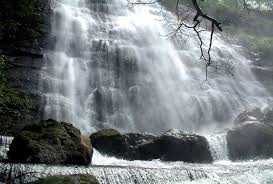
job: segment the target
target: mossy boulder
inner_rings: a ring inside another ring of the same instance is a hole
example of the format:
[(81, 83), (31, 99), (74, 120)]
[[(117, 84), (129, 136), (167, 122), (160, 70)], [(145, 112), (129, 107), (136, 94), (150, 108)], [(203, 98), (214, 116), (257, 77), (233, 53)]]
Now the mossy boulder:
[(41, 179), (37, 181), (31, 183), (34, 184), (99, 184), (99, 182), (95, 176), (91, 175), (71, 175), (67, 176), (50, 176), (44, 179)]
[(232, 129), (227, 132), (227, 142), (229, 153), (229, 158), (234, 161), (235, 160), (243, 160), (259, 158), (273, 158), (273, 126), (271, 125), (255, 121), (249, 121), (251, 122), (246, 122), (239, 125)]
[(56, 164), (63, 164), (86, 165), (90, 165), (92, 153), (81, 142), (81, 132), (70, 124), (62, 122), (58, 122), (53, 120), (48, 120), (46, 121), (42, 121), (39, 123), (26, 126), (22, 130), (13, 140), (8, 153), (8, 158), (10, 162), (19, 163), (33, 163)]

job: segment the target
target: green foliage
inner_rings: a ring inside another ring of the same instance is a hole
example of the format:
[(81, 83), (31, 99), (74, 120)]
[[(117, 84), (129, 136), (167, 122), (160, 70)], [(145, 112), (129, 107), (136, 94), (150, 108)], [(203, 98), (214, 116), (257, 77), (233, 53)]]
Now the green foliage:
[(35, 6), (36, 4), (39, 0), (1, 0), (0, 3), (1, 10), (0, 11), (0, 31), (2, 35), (0, 35), (0, 40), (8, 41), (11, 40), (16, 40), (19, 38), (23, 38), (29, 36), (31, 36), (27, 34), (31, 34), (31, 29), (37, 27), (40, 21), (40, 15), (37, 11)]
[(6, 85), (2, 84), (0, 84), (0, 119), (1, 131), (5, 131), (5, 129), (8, 129), (11, 123), (22, 122), (24, 122), (30, 120), (31, 118), (29, 110), (32, 108), (32, 102), (30, 99), (20, 95), (12, 88)]
[(14, 89), (7, 84), (6, 79), (6, 71), (7, 67), (6, 58), (4, 55), (0, 55), (0, 133), (1, 135), (6, 134), (9, 129), (10, 129), (12, 125), (11, 124), (19, 122), (25, 122), (31, 119), (30, 110), (31, 109), (33, 105), (31, 99), (27, 97), (21, 95)]
[[(203, 12), (217, 19), (221, 23), (225, 34), (226, 34), (230, 37), (238, 39), (240, 43), (251, 51), (259, 55), (262, 60), (269, 61), (273, 56), (273, 30), (272, 32), (273, 24), (273, 0), (246, 0), (248, 7), (255, 11), (249, 11), (244, 8), (243, 0), (205, 0), (203, 1), (199, 0), (199, 4)], [(177, 0), (165, 0), (164, 2), (167, 7), (172, 10), (175, 10)], [(179, 0), (181, 4), (192, 8), (192, 0)]]
[(273, 34), (272, 30), (273, 26), (273, 11), (272, 7), (273, 1), (271, 0), (247, 0), (249, 8), (256, 10), (254, 11), (245, 10), (241, 0), (205, 0), (204, 2), (200, 1), (203, 11), (216, 18), (220, 22), (221, 22), (224, 29), (224, 33), (231, 37), (238, 39), (240, 44), (241, 44), (247, 48), (252, 52), (257, 53), (262, 60), (268, 60), (273, 57)]
[(251, 35), (241, 32), (238, 36), (239, 40), (249, 49), (254, 52), (259, 54), (259, 58), (260, 57), (263, 59), (269, 59), (273, 57), (273, 52), (272, 54), (273, 48), (273, 38), (271, 37), (263, 37), (261, 36), (259, 37)]

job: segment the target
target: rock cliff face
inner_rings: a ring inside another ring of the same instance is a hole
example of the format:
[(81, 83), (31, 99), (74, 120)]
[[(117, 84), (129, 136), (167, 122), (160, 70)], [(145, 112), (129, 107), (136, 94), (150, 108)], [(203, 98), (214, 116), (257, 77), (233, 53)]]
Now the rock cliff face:
[[(21, 97), (30, 99), (31, 103), (30, 116), (36, 119), (39, 119), (39, 106), (40, 102), (39, 85), (40, 71), (43, 65), (43, 56), (44, 50), (48, 47), (47, 38), (50, 28), (50, 17), (51, 13), (50, 4), (50, 0), (29, 1), (29, 9), (25, 10), (24, 7), (25, 3), (21, 2), (22, 0), (17, 1), (11, 0), (3, 0), (0, 4), (1, 5), (0, 16), (0, 54), (5, 57), (5, 61), (6, 65), (5, 70), (5, 82), (1, 81), (1, 85), (6, 84), (16, 92)], [(0, 117), (1, 122), (6, 124), (8, 120), (6, 119), (2, 120)], [(7, 94), (0, 94), (5, 96)]]

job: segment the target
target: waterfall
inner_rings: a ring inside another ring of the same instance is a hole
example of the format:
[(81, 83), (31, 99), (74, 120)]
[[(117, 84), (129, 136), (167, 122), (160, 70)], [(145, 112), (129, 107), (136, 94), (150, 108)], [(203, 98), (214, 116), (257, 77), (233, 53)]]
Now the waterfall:
[[(162, 11), (168, 13), (158, 4), (147, 6), (137, 6), (131, 9), (126, 6), (127, 0), (100, 1), (96, 0), (91, 1), (83, 0), (53, 0), (52, 5), (53, 13), (50, 40), (50, 44), (44, 58), (45, 62), (41, 76), (41, 89), (43, 94), (44, 119), (49, 118), (70, 122), (83, 131), (91, 132), (101, 128), (113, 128), (123, 131), (145, 131), (158, 133), (171, 128), (175, 128), (192, 131), (199, 131), (227, 127), (231, 122), (235, 115), (241, 110), (251, 106), (263, 106), (270, 98), (268, 93), (252, 74), (250, 66), (251, 61), (247, 59), (241, 54), (242, 48), (225, 42), (219, 34), (214, 35), (212, 55), (215, 61), (232, 60), (236, 69), (232, 78), (211, 69), (208, 82), (204, 83), (205, 75), (205, 67), (200, 58), (200, 50), (194, 36), (190, 37), (184, 44), (177, 45), (174, 40), (164, 37), (170, 32), (164, 25)], [(205, 42), (209, 40), (209, 34), (204, 33)]]
[(10, 144), (12, 143), (13, 137), (1, 136), (0, 134), (0, 160), (7, 159), (7, 153), (9, 149)]
[(223, 133), (219, 134), (207, 135), (205, 136), (209, 143), (210, 149), (210, 151), (212, 155), (214, 161), (221, 160), (229, 160), (228, 157), (228, 150), (227, 146), (226, 133)]

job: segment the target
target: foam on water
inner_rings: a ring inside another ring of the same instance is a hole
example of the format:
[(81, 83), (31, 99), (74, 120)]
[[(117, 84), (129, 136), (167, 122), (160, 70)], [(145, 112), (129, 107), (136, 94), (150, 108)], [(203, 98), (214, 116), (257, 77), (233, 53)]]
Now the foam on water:
[[(154, 168), (155, 161), (145, 162), (131, 162), (131, 165), (127, 166), (122, 166), (123, 161), (120, 160), (121, 165), (117, 162), (113, 166), (100, 165), (95, 165), (87, 167), (38, 165), (18, 164), (12, 165), (13, 177), (19, 174), (35, 172), (34, 173), (25, 175), (20, 179), (23, 183), (35, 180), (40, 177), (44, 177), (50, 175), (61, 175), (84, 174), (91, 174), (96, 176), (102, 184), (179, 184), (187, 184), (191, 183), (195, 184), (199, 183), (210, 184), (218, 183), (217, 184), (273, 184), (273, 173), (272, 168), (273, 160), (265, 160), (242, 162), (232, 163), (234, 162), (226, 162), (211, 164), (189, 164), (180, 162), (166, 163), (164, 167), (160, 167)], [(0, 163), (0, 175), (8, 173), (11, 167), (11, 164), (6, 164)], [(172, 165), (167, 168), (166, 165)]]

